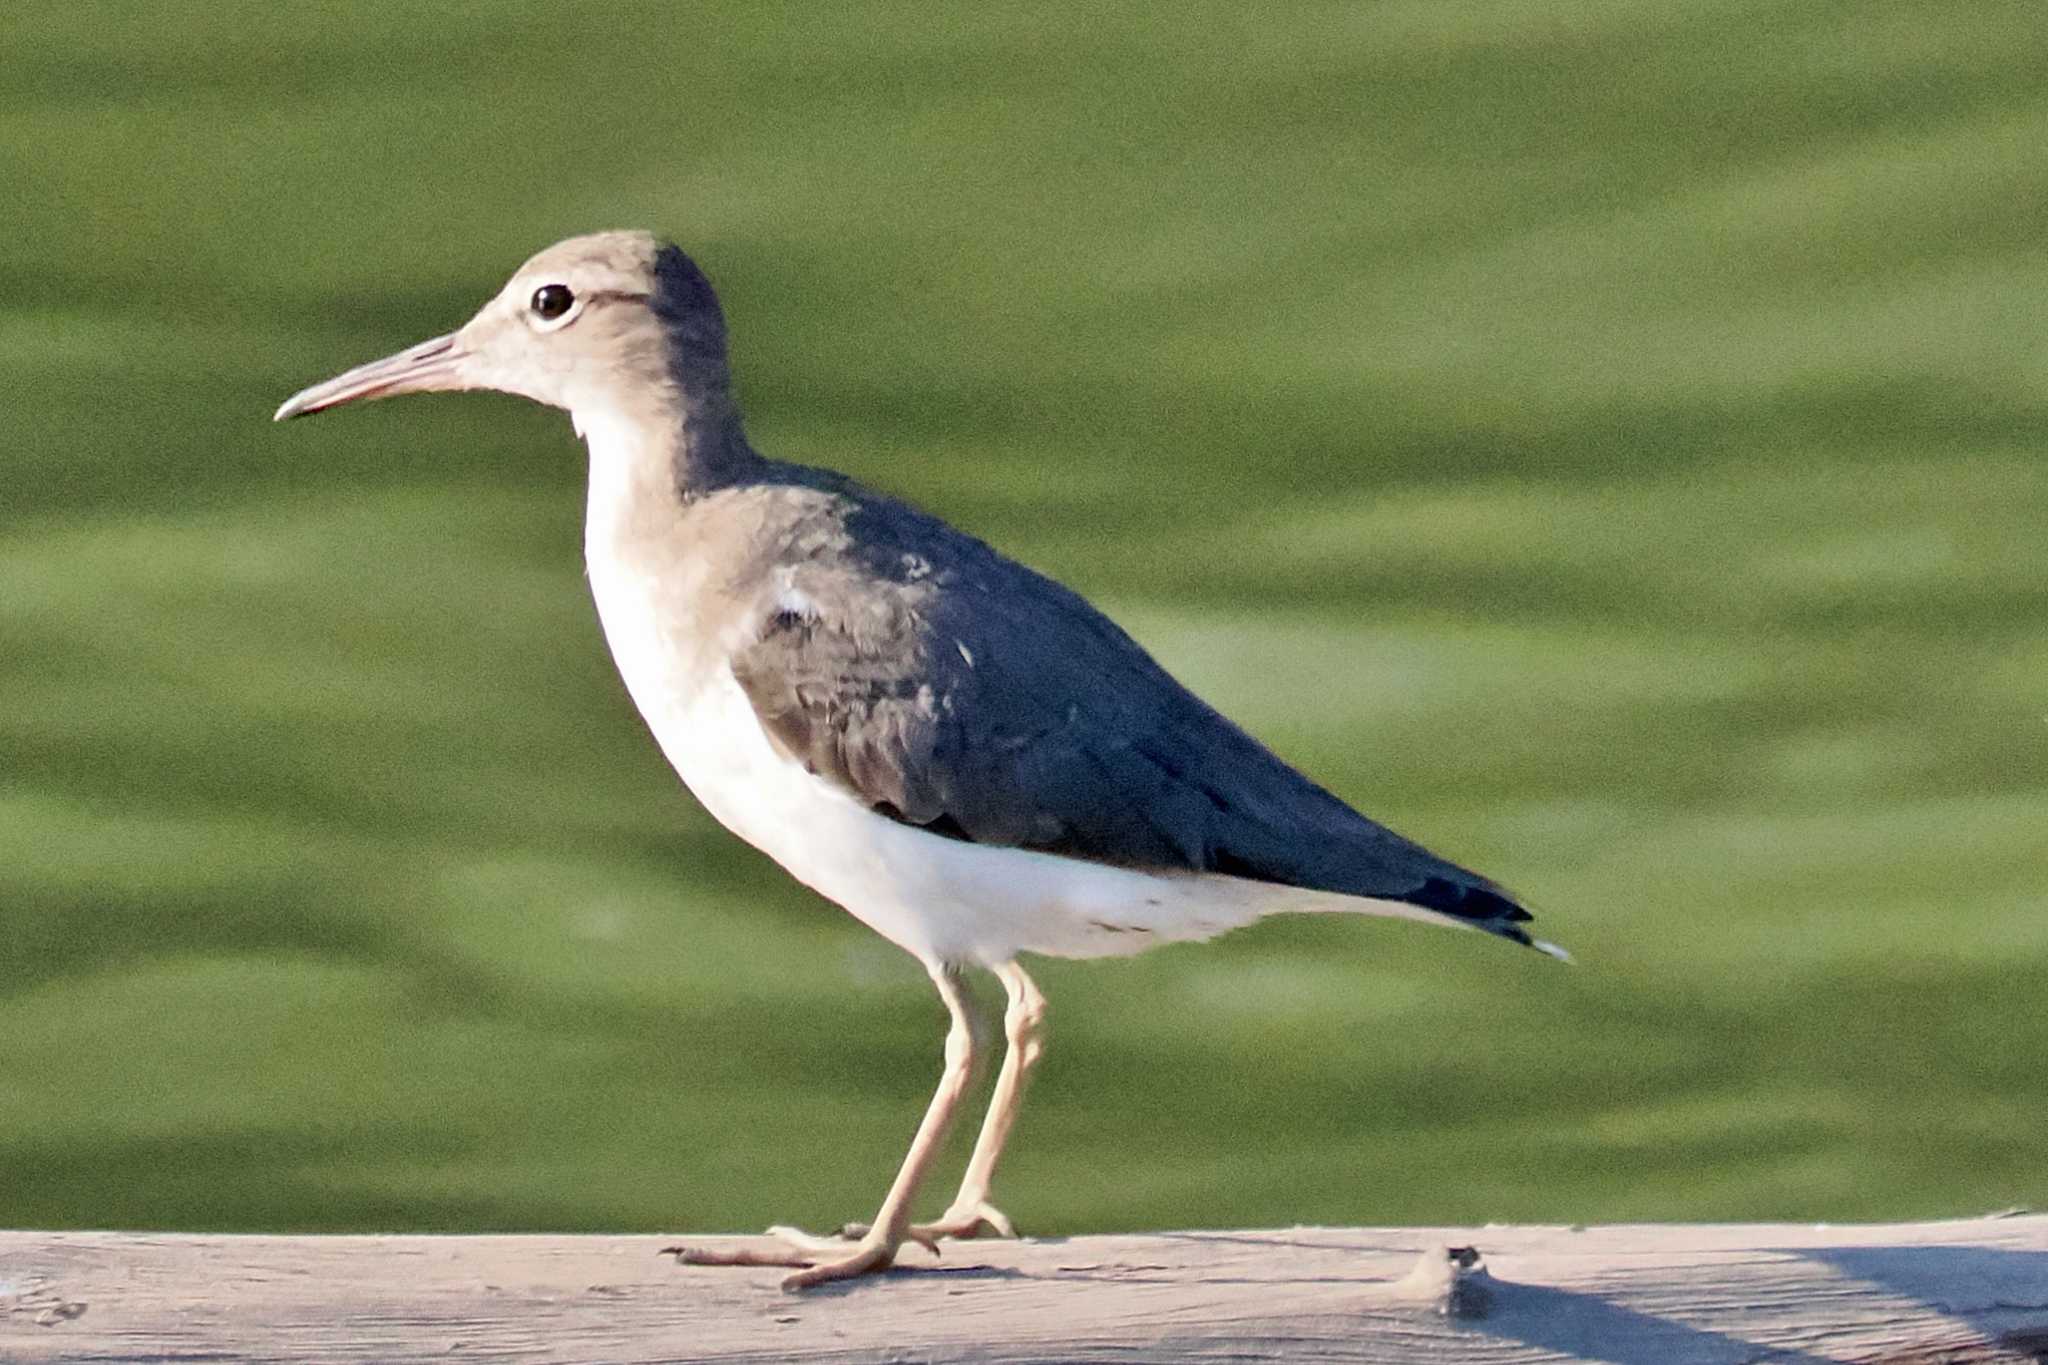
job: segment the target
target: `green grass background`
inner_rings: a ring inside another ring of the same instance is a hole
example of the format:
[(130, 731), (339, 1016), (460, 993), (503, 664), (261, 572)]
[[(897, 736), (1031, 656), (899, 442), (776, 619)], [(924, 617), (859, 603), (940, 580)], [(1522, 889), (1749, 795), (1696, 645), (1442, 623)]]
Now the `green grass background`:
[(1523, 890), (1580, 967), (1405, 923), (1290, 921), (1120, 964), (1045, 963), (1053, 1044), (997, 1193), (1025, 1230), (1513, 1219), (1914, 1218), (2048, 1199), (2048, 329), (2048, 111), (2038, 1), (1406, 0), (1293, 6), (15, 3), (0, 24), (0, 1225), (280, 1229), (735, 1229), (866, 1216), (882, 1193), (935, 1077), (943, 1015), (914, 964), (713, 826), (672, 779), (612, 674), (580, 576), (581, 453), (562, 415), (498, 397), (409, 399), (275, 429), (268, 414), (294, 388), (459, 323), (530, 252), (573, 231), (646, 224), (685, 243), (722, 286), (758, 444), (901, 490), (1091, 594), (1205, 696), (1364, 809)]

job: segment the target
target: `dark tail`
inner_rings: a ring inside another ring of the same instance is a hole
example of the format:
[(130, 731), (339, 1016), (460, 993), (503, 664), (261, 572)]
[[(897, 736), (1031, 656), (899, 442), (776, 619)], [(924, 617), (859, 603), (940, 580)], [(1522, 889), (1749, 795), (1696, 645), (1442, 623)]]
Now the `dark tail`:
[(1461, 883), (1442, 877), (1431, 877), (1417, 891), (1398, 897), (1404, 902), (1445, 915), (1471, 927), (1494, 934), (1567, 962), (1572, 960), (1568, 952), (1554, 944), (1534, 938), (1520, 926), (1532, 920), (1531, 913), (1498, 889), (1488, 885)]

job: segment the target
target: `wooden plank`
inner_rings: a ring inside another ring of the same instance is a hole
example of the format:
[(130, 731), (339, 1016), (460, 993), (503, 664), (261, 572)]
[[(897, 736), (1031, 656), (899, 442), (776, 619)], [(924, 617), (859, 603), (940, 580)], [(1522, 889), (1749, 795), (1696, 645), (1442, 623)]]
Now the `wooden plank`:
[[(657, 1254), (665, 1239), (641, 1236), (307, 1237), (0, 1232), (0, 1361), (23, 1362), (146, 1360), (381, 1362), (465, 1360), (574, 1362), (731, 1361), (1614, 1361), (1623, 1365), (2048, 1362), (2048, 1216), (1877, 1226), (1747, 1225), (1294, 1230), (1107, 1236), (951, 1245), (937, 1264), (912, 1249), (908, 1267), (878, 1279), (793, 1296), (779, 1291), (777, 1271), (680, 1267)], [(1484, 1261), (1461, 1269), (1445, 1253), (1474, 1246)], [(1466, 1313), (1444, 1311), (1454, 1290)]]

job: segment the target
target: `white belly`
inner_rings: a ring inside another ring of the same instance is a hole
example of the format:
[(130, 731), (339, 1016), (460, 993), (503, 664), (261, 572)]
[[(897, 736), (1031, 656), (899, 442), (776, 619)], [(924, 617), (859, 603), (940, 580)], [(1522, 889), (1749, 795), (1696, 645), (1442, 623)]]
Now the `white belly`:
[(814, 775), (773, 745), (729, 668), (729, 658), (752, 638), (760, 623), (712, 578), (722, 569), (689, 540), (663, 463), (634, 462), (628, 442), (598, 415), (579, 415), (591, 443), (592, 465), (586, 553), (592, 590), (610, 647), (626, 686), (664, 753), (693, 794), (714, 817), (804, 883), (924, 961), (999, 964), (1027, 951), (1073, 958), (1130, 954), (1162, 942), (1206, 938), (1280, 910), (1343, 910), (1427, 916), (1413, 909), (1206, 874), (1142, 872), (1036, 852), (949, 839), (882, 816), (846, 790)]
[(814, 775), (774, 747), (729, 669), (719, 668), (703, 687), (686, 696), (626, 680), (667, 758), (698, 800), (724, 826), (772, 858), (791, 874), (921, 960), (996, 965), (1025, 951), (1073, 957), (1128, 954), (1170, 939), (1206, 938), (1254, 918), (1260, 912), (1237, 897), (1218, 897), (1222, 879), (1145, 874), (1036, 852), (952, 840), (880, 815), (843, 789)]
[(1284, 906), (1262, 888), (1226, 878), (1137, 872), (1043, 853), (953, 840), (879, 815), (846, 790), (809, 772), (773, 745), (724, 659), (727, 642), (677, 638), (663, 623), (679, 619), (663, 608), (660, 584), (592, 562), (591, 580), (605, 632), (626, 686), (668, 760), (697, 799), (721, 824), (881, 934), (926, 962), (1002, 963), (1025, 951), (1071, 957), (1123, 955), (1167, 941), (1207, 938)]

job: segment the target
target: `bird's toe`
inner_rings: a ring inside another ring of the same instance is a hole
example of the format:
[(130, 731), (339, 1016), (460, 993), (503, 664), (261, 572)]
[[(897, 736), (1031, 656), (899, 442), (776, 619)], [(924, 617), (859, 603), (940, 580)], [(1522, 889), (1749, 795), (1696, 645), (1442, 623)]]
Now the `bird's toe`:
[(778, 1250), (747, 1246), (732, 1248), (677, 1245), (663, 1248), (660, 1254), (675, 1256), (678, 1265), (741, 1267), (752, 1266), (802, 1267), (814, 1264), (816, 1256), (796, 1249)]
[(896, 1246), (871, 1236), (859, 1243), (853, 1254), (838, 1260), (820, 1262), (783, 1278), (782, 1287), (787, 1292), (797, 1292), (826, 1283), (854, 1278), (887, 1270), (893, 1264)]
[(854, 1225), (848, 1225), (837, 1232), (823, 1235), (813, 1234), (791, 1225), (777, 1224), (766, 1229), (766, 1234), (800, 1251), (817, 1254), (838, 1254), (844, 1252), (849, 1241), (857, 1241), (867, 1233), (863, 1224), (858, 1232), (848, 1232)]
[(950, 1209), (934, 1222), (918, 1225), (912, 1231), (926, 1233), (932, 1236), (964, 1240), (987, 1236), (1005, 1239), (1016, 1239), (1018, 1234), (1011, 1219), (998, 1208), (985, 1200), (967, 1206)]

